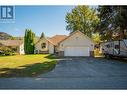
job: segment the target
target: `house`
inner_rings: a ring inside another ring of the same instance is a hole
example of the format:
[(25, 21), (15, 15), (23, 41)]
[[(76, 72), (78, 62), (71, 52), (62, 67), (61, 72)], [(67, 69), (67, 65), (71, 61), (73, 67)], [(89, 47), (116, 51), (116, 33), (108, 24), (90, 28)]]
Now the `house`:
[(94, 54), (94, 43), (89, 37), (85, 35), (81, 32), (79, 31), (77, 31), (72, 33), (68, 36), (64, 35), (56, 35), (50, 38), (45, 38), (38, 40), (36, 44), (35, 45), (35, 53), (44, 53), (57, 54), (59, 56), (93, 56)]
[(24, 49), (24, 45), (23, 40), (0, 40), (0, 44), (4, 46), (12, 48), (16, 53), (21, 54), (25, 54)]

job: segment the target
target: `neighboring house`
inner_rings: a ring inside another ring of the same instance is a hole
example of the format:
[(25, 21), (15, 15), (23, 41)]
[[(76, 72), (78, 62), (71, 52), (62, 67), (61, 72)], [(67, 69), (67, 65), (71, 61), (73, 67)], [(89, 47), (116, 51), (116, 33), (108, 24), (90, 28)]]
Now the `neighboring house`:
[(89, 37), (85, 35), (81, 32), (79, 31), (77, 31), (72, 33), (68, 36), (64, 35), (57, 35), (50, 38), (45, 38), (38, 40), (38, 41), (35, 45), (35, 53), (44, 53), (57, 54), (59, 56), (93, 56), (94, 54), (94, 43)]
[(4, 46), (10, 47), (15, 50), (18, 54), (25, 54), (24, 51), (24, 44), (22, 40), (0, 40), (0, 44)]

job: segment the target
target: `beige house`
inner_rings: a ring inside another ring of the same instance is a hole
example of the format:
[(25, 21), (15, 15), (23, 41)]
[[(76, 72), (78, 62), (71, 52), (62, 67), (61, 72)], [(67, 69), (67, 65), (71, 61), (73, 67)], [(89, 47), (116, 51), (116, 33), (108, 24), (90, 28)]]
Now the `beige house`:
[(24, 49), (24, 45), (23, 40), (0, 40), (0, 44), (4, 46), (10, 47), (15, 50), (18, 54), (25, 54)]
[(64, 35), (56, 35), (50, 38), (44, 38), (39, 40), (35, 45), (35, 53), (44, 53), (57, 54), (59, 56), (93, 56), (94, 47), (94, 43), (89, 37), (85, 35), (81, 32), (79, 31), (77, 31), (72, 33), (68, 36)]

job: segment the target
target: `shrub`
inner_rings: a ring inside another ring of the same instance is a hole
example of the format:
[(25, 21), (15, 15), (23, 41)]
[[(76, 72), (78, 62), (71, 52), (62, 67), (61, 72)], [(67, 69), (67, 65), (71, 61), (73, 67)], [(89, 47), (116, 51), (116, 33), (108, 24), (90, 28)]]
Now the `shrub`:
[(1, 55), (5, 56), (3, 55), (7, 56), (11, 55), (15, 55), (16, 53), (12, 48), (4, 46), (1, 46), (0, 49), (0, 55)]

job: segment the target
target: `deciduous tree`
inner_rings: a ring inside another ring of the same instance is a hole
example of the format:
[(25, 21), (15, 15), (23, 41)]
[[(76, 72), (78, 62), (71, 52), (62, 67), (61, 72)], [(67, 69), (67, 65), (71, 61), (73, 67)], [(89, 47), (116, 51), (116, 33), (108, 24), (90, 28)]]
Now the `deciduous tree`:
[(77, 7), (73, 8), (71, 12), (67, 13), (66, 18), (67, 25), (66, 28), (68, 30), (71, 32), (73, 32), (77, 30), (81, 31), (82, 32), (88, 36), (91, 37), (92, 33), (93, 32), (95, 28), (98, 23), (99, 20), (96, 11), (97, 13), (96, 9), (93, 8), (88, 6), (75, 6)]

